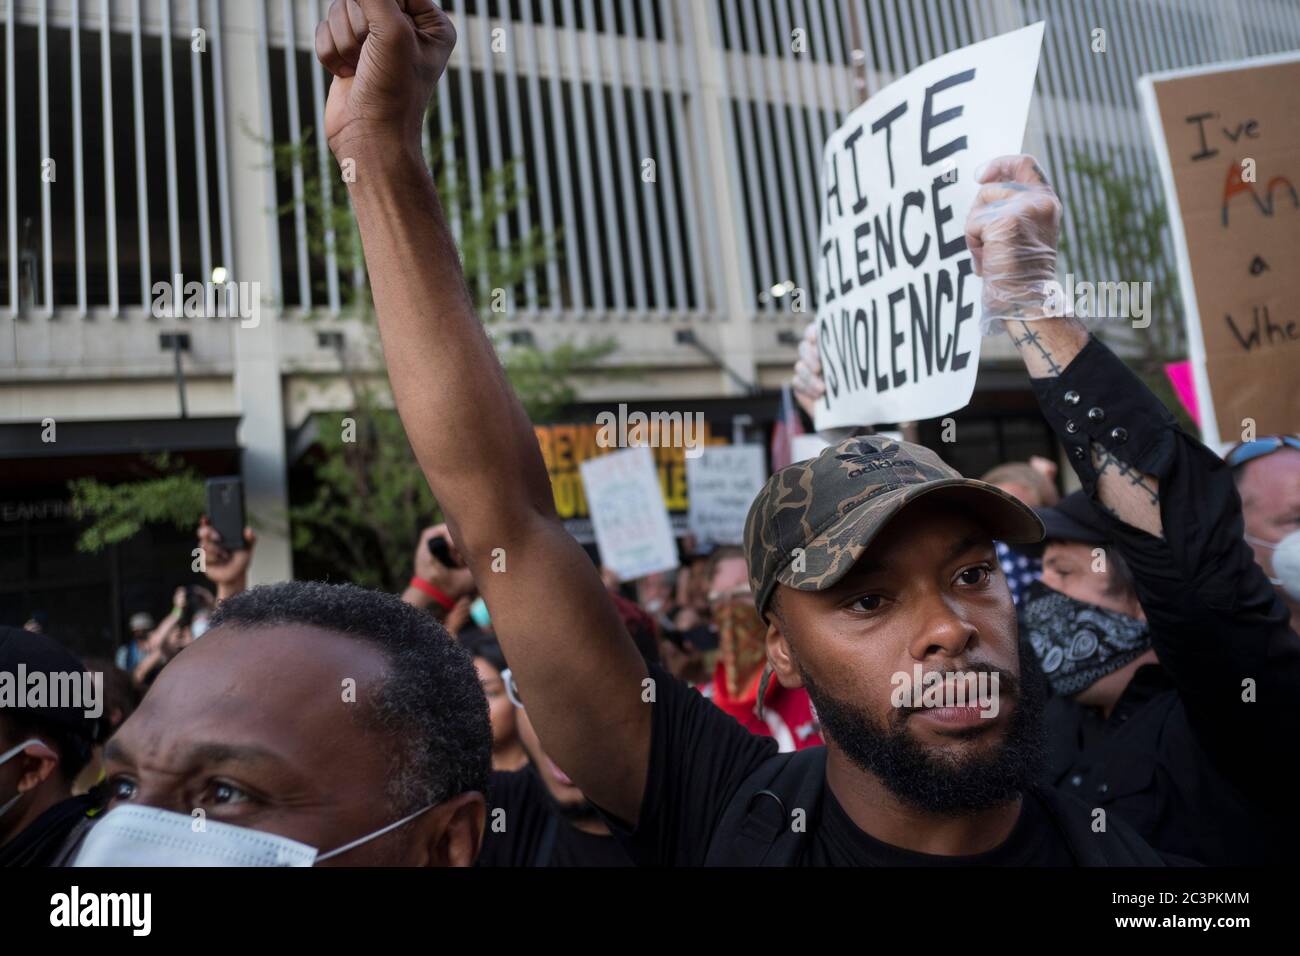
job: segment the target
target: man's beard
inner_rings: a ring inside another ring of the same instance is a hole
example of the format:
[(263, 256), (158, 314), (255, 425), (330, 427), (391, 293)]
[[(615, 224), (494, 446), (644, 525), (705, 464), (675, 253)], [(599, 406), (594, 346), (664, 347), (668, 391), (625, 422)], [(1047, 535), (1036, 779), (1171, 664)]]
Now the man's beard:
[(1033, 652), (1020, 643), (1020, 679), (998, 669), (1000, 688), (1016, 700), (1003, 740), (989, 752), (962, 756), (937, 753), (917, 741), (907, 730), (908, 708), (897, 709), (886, 727), (853, 703), (831, 697), (798, 667), (825, 734), (861, 769), (875, 776), (902, 802), (925, 812), (954, 816), (975, 813), (1012, 800), (1038, 779), (1043, 767), (1045, 734), (1041, 715), (1045, 696), (1043, 676)]

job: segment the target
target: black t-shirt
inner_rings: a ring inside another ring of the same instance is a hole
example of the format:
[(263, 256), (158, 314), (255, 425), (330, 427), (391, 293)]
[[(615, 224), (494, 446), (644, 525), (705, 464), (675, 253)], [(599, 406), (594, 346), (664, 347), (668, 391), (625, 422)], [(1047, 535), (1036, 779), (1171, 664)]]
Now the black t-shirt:
[(824, 790), (820, 826), (813, 834), (801, 865), (822, 866), (1074, 866), (1076, 862), (1063, 836), (1050, 817), (1040, 798), (1029, 792), (1023, 800), (1021, 813), (1011, 834), (1003, 843), (989, 851), (969, 856), (941, 856), (916, 852), (883, 843), (858, 828), (843, 809), (828, 787)]
[(74, 831), (101, 802), (97, 790), (91, 793), (70, 797), (55, 804), (46, 810), (22, 831), (0, 847), (0, 868), (21, 867), (47, 867), (55, 864), (62, 853)]
[(544, 785), (530, 766), (518, 771), (492, 772), (489, 777), (488, 812), (483, 845), (476, 865), (484, 867), (535, 866), (564, 867), (590, 867), (631, 866), (632, 862), (618, 840), (610, 836), (595, 835), (575, 828), (556, 809)]
[[(653, 706), (651, 758), (638, 826), (634, 831), (610, 816), (610, 824), (634, 861), (643, 865), (703, 865), (712, 837), (731, 798), (743, 781), (777, 750), (772, 739), (753, 735), (727, 714), (658, 668), (651, 668), (656, 685), (656, 702)], [(1072, 866), (1077, 862), (1042, 800), (1031, 793), (1025, 796), (1020, 817), (1008, 839), (992, 850), (974, 856), (954, 857), (918, 853), (888, 845), (866, 834), (855, 825), (826, 786), (818, 818), (808, 820), (808, 835), (799, 866), (878, 866), (965, 865)]]

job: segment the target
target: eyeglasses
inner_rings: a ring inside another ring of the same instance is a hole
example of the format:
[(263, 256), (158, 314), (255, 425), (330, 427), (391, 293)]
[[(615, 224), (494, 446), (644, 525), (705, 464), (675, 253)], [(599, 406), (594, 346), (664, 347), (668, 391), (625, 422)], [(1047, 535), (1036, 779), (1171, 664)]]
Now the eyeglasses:
[(1239, 444), (1230, 451), (1225, 457), (1226, 463), (1233, 469), (1251, 461), (1269, 455), (1286, 446), (1300, 450), (1300, 438), (1293, 435), (1269, 436), (1252, 441)]
[(519, 694), (518, 688), (511, 669), (507, 668), (501, 672), (501, 678), (504, 684), (508, 698), (516, 708), (523, 708), (524, 705)]

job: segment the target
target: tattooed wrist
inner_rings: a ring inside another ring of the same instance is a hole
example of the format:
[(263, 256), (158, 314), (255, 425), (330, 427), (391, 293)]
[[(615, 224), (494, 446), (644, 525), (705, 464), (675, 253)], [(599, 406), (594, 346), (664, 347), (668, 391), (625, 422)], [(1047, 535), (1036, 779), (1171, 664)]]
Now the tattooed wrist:
[(1110, 472), (1126, 479), (1133, 488), (1139, 491), (1146, 502), (1153, 505), (1159, 503), (1159, 496), (1155, 479), (1126, 463), (1099, 445), (1093, 443), (1092, 448), (1093, 463), (1099, 481)]
[(1008, 322), (1012, 342), (1025, 358), (1030, 367), (1031, 374), (1042, 372), (1035, 377), (1059, 377), (1063, 368), (1055, 359), (1039, 331), (1035, 330), (1026, 322)]
[(1057, 317), (1041, 318), (1033, 322), (1008, 320), (1006, 322), (1012, 341), (1020, 353), (1031, 376), (1035, 378), (1059, 377), (1063, 371), (1086, 345), (1089, 337), (1086, 327), (1074, 317)]
[(1105, 511), (1123, 523), (1158, 537), (1164, 538), (1158, 479), (1123, 461), (1101, 446), (1094, 443), (1091, 447), (1093, 465), (1096, 472), (1097, 490), (1096, 501)]

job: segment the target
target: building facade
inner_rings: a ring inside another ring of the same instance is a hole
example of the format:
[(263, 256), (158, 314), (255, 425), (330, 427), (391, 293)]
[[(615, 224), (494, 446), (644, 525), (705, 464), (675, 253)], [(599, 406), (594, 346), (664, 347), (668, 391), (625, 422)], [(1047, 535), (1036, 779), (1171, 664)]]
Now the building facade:
[[(1126, 280), (1125, 265), (1091, 240), (1088, 225), (1106, 214), (1096, 184), (1079, 171), (1079, 158), (1109, 162), (1117, 174), (1149, 185), (1137, 195), (1153, 210), (1161, 195), (1134, 83), (1142, 73), (1300, 48), (1298, 0), (457, 0), (445, 4), (461, 37), (426, 124), (426, 153), (465, 206), (452, 220), (458, 237), (501, 248), (540, 235), (552, 251), (497, 290), (471, 275), (503, 348), (611, 338), (618, 347), (602, 364), (636, 368), (635, 378), (593, 375), (582, 380), (584, 411), (615, 401), (713, 408), (722, 429), (740, 397), (771, 410), (813, 303), (821, 143), (858, 102), (929, 57), (1043, 19), (1048, 27), (1026, 147), (1041, 157), (1067, 203), (1065, 268), (1085, 277)], [(286, 477), (302, 427), (314, 412), (348, 407), (343, 372), (379, 373), (371, 327), (358, 314), (366, 286), (319, 123), (330, 77), (315, 62), (312, 37), (327, 0), (3, 0), (0, 238), (0, 554), (0, 620), (17, 620), (70, 580), (90, 580), (123, 611), (133, 561), (116, 556), (116, 570), (67, 555), (66, 479), (80, 475), (130, 476), (144, 452), (179, 449), (212, 473), (239, 471), (263, 528), (255, 572), (264, 581), (291, 576)], [(987, 341), (971, 427), (988, 462), (1025, 455), (1046, 441), (1003, 342)], [(217, 315), (208, 285), (255, 289), (256, 314)], [(158, 298), (158, 283), (205, 283), (198, 315)]]

